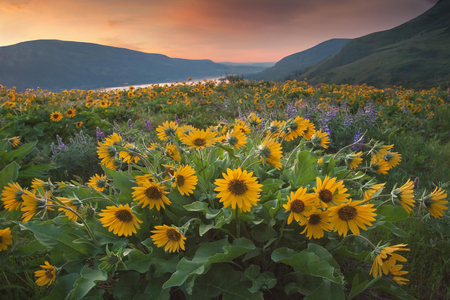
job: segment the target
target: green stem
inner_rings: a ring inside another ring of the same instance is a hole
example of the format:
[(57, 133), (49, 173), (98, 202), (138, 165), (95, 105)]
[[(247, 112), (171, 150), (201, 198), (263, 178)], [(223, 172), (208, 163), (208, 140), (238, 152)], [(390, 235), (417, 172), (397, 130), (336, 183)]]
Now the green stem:
[(107, 198), (101, 197), (89, 197), (91, 198), (79, 199), (80, 201), (95, 200), (104, 200), (114, 205), (114, 206), (118, 206), (116, 205), (118, 204), (113, 201)]
[(286, 167), (287, 168), (288, 168), (288, 164), (292, 156), (302, 145), (302, 143), (301, 143), (295, 148), (293, 149), (295, 150), (292, 150), (287, 160), (285, 165)]
[(254, 154), (258, 153), (256, 151), (254, 152), (245, 158), (243, 162), (241, 163), (240, 168), (242, 169), (247, 160), (254, 156), (256, 155)]
[(383, 194), (381, 195), (375, 196), (370, 198), (366, 200), (365, 200), (359, 204), (357, 205), (362, 205), (372, 200), (373, 199), (386, 196), (392, 196), (389, 194)]
[(356, 235), (350, 234), (343, 238), (343, 239), (339, 244), (332, 248), (329, 252), (331, 253), (335, 251), (344, 244), (344, 243), (348, 238), (353, 237), (358, 237), (364, 240), (374, 249), (376, 249), (376, 247), (371, 241), (364, 237), (360, 235)]
[[(203, 191), (205, 192), (209, 202), (213, 208), (213, 204), (208, 192), (206, 190), (210, 191), (209, 190), (209, 185), (206, 176), (204, 164), (203, 162), (202, 151), (203, 150), (199, 149), (199, 155), (201, 163), (202, 169), (202, 170), (204, 181), (207, 185), (207, 187), (203, 187)], [(200, 185), (201, 187), (201, 184)]]
[(236, 220), (235, 218), (236, 222), (237, 238), (240, 238), (240, 227), (239, 212), (239, 208), (237, 207), (235, 211), (236, 211)]

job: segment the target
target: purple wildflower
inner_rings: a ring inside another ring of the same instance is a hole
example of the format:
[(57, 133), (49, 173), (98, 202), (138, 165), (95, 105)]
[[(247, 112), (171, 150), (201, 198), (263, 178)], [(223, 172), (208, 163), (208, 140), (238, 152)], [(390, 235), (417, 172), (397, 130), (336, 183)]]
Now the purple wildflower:
[[(354, 137), (353, 143), (355, 143), (359, 141), (359, 143), (364, 143), (364, 139), (362, 131), (361, 132), (358, 128), (357, 130)], [(355, 145), (350, 148), (356, 151), (357, 150), (362, 150), (362, 146), (356, 145)], [(362, 136), (362, 140), (361, 138)]]
[(102, 140), (100, 139), (105, 138), (105, 136), (103, 132), (101, 131), (99, 127), (97, 127), (96, 136), (97, 140)]
[(132, 128), (133, 126), (131, 119), (129, 119), (127, 123), (128, 127)]
[(153, 129), (151, 124), (150, 121), (146, 120), (145, 121), (145, 126), (147, 131), (152, 131), (152, 129)]

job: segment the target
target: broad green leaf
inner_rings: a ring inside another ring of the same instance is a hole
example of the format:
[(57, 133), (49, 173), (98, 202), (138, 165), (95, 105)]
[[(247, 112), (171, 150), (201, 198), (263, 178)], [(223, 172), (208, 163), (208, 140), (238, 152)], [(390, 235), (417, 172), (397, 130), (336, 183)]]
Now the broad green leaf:
[(270, 179), (266, 179), (264, 182), (260, 183), (264, 186), (261, 188), (263, 194), (271, 192), (274, 193), (281, 189), (282, 187), (285, 183), (284, 181), (279, 179), (275, 179), (269, 178)]
[(399, 286), (398, 285), (397, 283), (392, 281), (392, 284), (390, 283), (385, 279), (383, 280), (379, 280), (372, 285), (373, 288), (383, 291), (399, 298), (399, 299), (406, 300), (415, 300), (415, 298), (405, 292), (403, 288)]
[(217, 299), (220, 295), (222, 300), (264, 300), (263, 295), (259, 290), (253, 293), (249, 290), (252, 286), (249, 281), (240, 282), (243, 277), (243, 273), (235, 270), (228, 264), (217, 264), (210, 268), (207, 274), (198, 278), (193, 291), (191, 299), (210, 299), (214, 298)]
[(60, 227), (56, 227), (52, 224), (48, 224), (37, 222), (28, 222), (26, 223), (21, 223), (20, 226), (22, 230), (28, 230), (32, 231), (36, 239), (43, 245), (51, 249), (58, 248), (59, 251), (64, 251), (64, 253), (69, 260), (94, 257), (100, 251), (93, 244), (79, 243), (81, 244), (73, 243), (74, 240), (85, 234), (82, 231), (68, 226)]
[(226, 238), (221, 240), (207, 243), (201, 246), (197, 251), (192, 260), (182, 258), (178, 264), (176, 272), (171, 277), (164, 285), (163, 288), (182, 285), (187, 280), (193, 276), (193, 281), (199, 275), (203, 274), (212, 263), (228, 262), (256, 248), (250, 240), (243, 238), (236, 239), (230, 244)]
[(7, 161), (13, 161), (11, 160), (19, 161), (34, 150), (38, 141), (34, 141), (36, 142), (29, 143), (22, 145), (16, 149), (9, 152), (4, 156), (4, 160)]
[(394, 207), (393, 205), (387, 205), (385, 204), (378, 208), (377, 207), (376, 213), (385, 217), (380, 220), (387, 222), (394, 222), (406, 219), (409, 217), (409, 213), (405, 211), (403, 207), (399, 205)]
[(409, 237), (409, 234), (406, 232), (400, 229), (391, 223), (390, 222), (386, 222), (380, 221), (378, 225), (375, 227), (380, 228), (389, 231), (396, 235), (396, 236), (405, 238)]
[(252, 265), (245, 270), (244, 275), (241, 279), (241, 282), (248, 281), (252, 282), (252, 287), (248, 290), (252, 293), (255, 293), (261, 289), (265, 290), (272, 289), (276, 285), (277, 281), (273, 273), (268, 271), (261, 274), (260, 271), (260, 266)]
[(361, 248), (357, 249), (348, 249), (348, 247), (352, 247), (349, 245), (347, 246), (342, 246), (335, 252), (338, 254), (358, 259), (362, 261), (364, 261), (369, 257), (371, 252)]
[(100, 220), (93, 216), (90, 216), (86, 218), (86, 222), (93, 232), (97, 240), (97, 241), (101, 246), (107, 244), (115, 244), (119, 242), (123, 242), (126, 244), (128, 243), (128, 239), (124, 237), (120, 237), (114, 234), (113, 233), (112, 231), (108, 231), (108, 228), (103, 226), (100, 221)]
[(41, 164), (39, 165), (32, 165), (25, 168), (19, 173), (19, 178), (25, 179), (30, 178), (41, 177), (45, 174), (46, 174), (48, 170), (56, 168), (54, 167), (56, 166), (49, 164)]
[(38, 240), (33, 240), (23, 245), (22, 245), (14, 250), (11, 254), (16, 257), (20, 257), (31, 256), (36, 252), (40, 253), (44, 252), (48, 250), (48, 248), (40, 243), (39, 242)]
[(221, 210), (213, 209), (212, 210), (209, 208), (209, 204), (207, 202), (203, 202), (197, 201), (187, 205), (184, 205), (184, 208), (189, 211), (193, 211), (196, 212), (198, 211), (203, 213), (207, 219), (211, 219), (215, 217), (220, 211)]
[(145, 293), (149, 294), (150, 298), (148, 299), (157, 300), (169, 300), (170, 298), (170, 290), (172, 289), (163, 289), (162, 287), (164, 283), (165, 282), (169, 279), (170, 275), (168, 274), (162, 277), (157, 278), (153, 277), (150, 277), (155, 274), (147, 274), (147, 277), (146, 277), (148, 284), (145, 290)]
[(17, 171), (20, 169), (20, 165), (15, 162), (12, 162), (9, 164), (4, 168), (0, 171), (0, 194), (2, 191), (4, 186), (7, 186), (8, 183), (12, 183), (16, 181), (18, 177), (19, 172)]
[(323, 260), (327, 262), (336, 269), (339, 270), (340, 268), (339, 264), (336, 261), (330, 253), (326, 249), (321, 246), (314, 243), (309, 243), (308, 246), (307, 250), (315, 254), (319, 257), (320, 260)]
[(133, 187), (137, 186), (134, 180), (133, 176), (125, 172), (118, 172), (114, 170), (109, 169), (103, 166), (102, 167), (107, 177), (113, 178), (112, 186), (120, 190), (120, 194), (118, 200), (124, 204), (132, 202), (132, 192), (134, 192)]
[(74, 283), (77, 278), (78, 278), (78, 274), (73, 273), (62, 276), (59, 276), (56, 278), (55, 285), (52, 290), (50, 294), (46, 297), (41, 300), (55, 300), (66, 299), (67, 296), (72, 292)]
[(76, 300), (80, 299), (86, 295), (96, 284), (96, 283), (100, 281), (104, 281), (108, 278), (106, 270), (97, 270), (91, 269), (86, 266), (81, 270), (80, 274), (74, 284), (74, 288), (75, 287), (70, 299), (72, 300)]
[(312, 181), (318, 176), (318, 172), (314, 165), (317, 161), (317, 157), (315, 154), (305, 150), (298, 153), (297, 157), (294, 162), (294, 165), (292, 169), (286, 172), (287, 177), (293, 180), (296, 189), (297, 188), (304, 186), (307, 182)]
[(273, 261), (277, 262), (281, 262), (289, 265), (305, 273), (310, 275), (327, 279), (334, 282), (338, 284), (343, 284), (344, 279), (339, 269), (334, 268), (332, 265), (325, 260), (320, 259), (319, 256), (314, 253), (307, 250), (303, 250), (302, 252), (298, 253), (288, 248), (279, 248), (274, 251), (271, 256)]
[(140, 274), (136, 272), (131, 271), (126, 273), (119, 277), (119, 279), (114, 289), (113, 296), (121, 300), (143, 300), (150, 299), (150, 295), (145, 292), (145, 287), (146, 281), (140, 279)]
[(343, 290), (344, 286), (328, 280), (323, 280), (321, 285), (314, 291), (310, 294), (303, 299), (305, 300), (345, 300), (346, 298)]
[(352, 283), (352, 287), (349, 296), (348, 294), (348, 298), (349, 300), (353, 298), (368, 288), (381, 278), (382, 277), (377, 277), (373, 279), (369, 282), (366, 278), (364, 278), (365, 280), (364, 281), (360, 283), (359, 280), (359, 276), (360, 275), (356, 274), (353, 279)]

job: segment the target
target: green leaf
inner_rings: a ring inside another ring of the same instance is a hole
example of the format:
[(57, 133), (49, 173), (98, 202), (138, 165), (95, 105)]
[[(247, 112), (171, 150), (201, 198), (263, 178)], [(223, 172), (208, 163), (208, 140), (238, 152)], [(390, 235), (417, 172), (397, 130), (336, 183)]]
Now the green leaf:
[(359, 247), (353, 246), (354, 249), (348, 249), (348, 247), (353, 247), (349, 245), (347, 246), (342, 246), (335, 252), (338, 254), (358, 259), (362, 261), (365, 261), (368, 256), (370, 256), (370, 254), (371, 252)]
[(126, 244), (128, 243), (128, 239), (124, 237), (120, 237), (116, 235), (112, 232), (108, 231), (108, 228), (103, 226), (100, 221), (100, 220), (93, 216), (90, 216), (86, 218), (86, 222), (93, 232), (95, 237), (96, 237), (97, 241), (101, 246), (107, 244), (115, 244), (119, 242), (123, 242)]
[(248, 281), (252, 282), (252, 286), (249, 290), (251, 293), (255, 293), (261, 289), (268, 290), (266, 289), (271, 289), (276, 285), (277, 281), (273, 273), (268, 271), (261, 274), (260, 271), (260, 266), (252, 265), (245, 270), (244, 275), (241, 279), (241, 281)]
[(98, 281), (104, 281), (108, 278), (106, 270), (93, 270), (86, 266), (84, 266), (80, 273), (80, 274), (74, 284), (75, 288), (70, 299), (73, 300), (81, 299), (83, 297), (95, 286)]
[(151, 277), (152, 274), (147, 274), (147, 277), (146, 277), (148, 284), (144, 292), (151, 295), (148, 299), (157, 300), (169, 300), (170, 298), (170, 289), (163, 289), (162, 287), (165, 281), (169, 279), (170, 275), (168, 274), (162, 277), (158, 278)]
[(36, 239), (43, 245), (51, 249), (57, 249), (64, 252), (65, 256), (70, 260), (84, 258), (89, 258), (93, 257), (100, 252), (93, 244), (88, 244), (84, 243), (78, 244), (72, 242), (81, 236), (85, 236), (81, 230), (66, 226), (62, 227), (56, 227), (52, 224), (48, 224), (37, 222), (28, 222), (24, 224), (22, 222), (20, 226), (22, 230), (29, 230), (33, 232)]
[(383, 291), (399, 298), (399, 299), (406, 300), (415, 300), (415, 298), (410, 295), (409, 295), (400, 287), (399, 287), (397, 283), (393, 282), (395, 284), (391, 284), (385, 280), (379, 280), (373, 284), (372, 287), (379, 290)]
[(285, 183), (284, 181), (279, 179), (275, 179), (269, 178), (270, 179), (266, 179), (264, 182), (260, 183), (264, 186), (260, 189), (262, 189), (262, 194), (263, 194), (270, 193), (268, 192), (274, 193), (281, 189), (281, 188)]
[(55, 282), (55, 285), (52, 290), (50, 294), (46, 297), (41, 300), (55, 300), (66, 299), (66, 297), (70, 294), (73, 289), (74, 281), (78, 278), (78, 274), (73, 273), (62, 276), (58, 276)]
[(243, 273), (235, 270), (228, 264), (219, 264), (212, 266), (205, 276), (200, 277), (195, 285), (191, 299), (206, 299), (217, 298), (222, 294), (222, 300), (264, 300), (263, 294), (259, 291), (253, 293), (249, 290), (251, 286), (250, 282), (246, 281), (242, 282)]
[(113, 296), (122, 300), (143, 300), (150, 299), (150, 295), (144, 292), (145, 288), (146, 281), (140, 279), (140, 273), (134, 272), (128, 272), (121, 276), (120, 276), (119, 280), (114, 289)]
[(306, 297), (305, 296), (304, 300), (345, 300), (345, 296), (343, 288), (343, 285), (337, 284), (331, 281), (327, 280), (323, 280), (321, 285), (314, 291)]
[(33, 142), (25, 144), (21, 146), (16, 149), (9, 152), (4, 156), (4, 160), (6, 161), (10, 161), (14, 160), (15, 161), (19, 161), (34, 150), (38, 141)]
[(380, 220), (387, 222), (394, 222), (406, 219), (409, 217), (409, 213), (405, 211), (403, 207), (399, 205), (394, 207), (393, 205), (383, 205), (377, 209), (376, 213), (385, 217)]
[(7, 186), (8, 183), (12, 183), (16, 181), (19, 173), (18, 170), (20, 169), (20, 165), (15, 162), (12, 162), (9, 164), (4, 168), (0, 171), (0, 194), (2, 191), (4, 186)]
[[(250, 240), (243, 238), (236, 239), (230, 244), (226, 238), (221, 240), (204, 244), (198, 249), (191, 261), (185, 258), (181, 259), (177, 266), (177, 270), (163, 286), (165, 288), (182, 285), (184, 282), (192, 277), (192, 284), (196, 277), (206, 272), (208, 267), (213, 263), (226, 262), (230, 261), (256, 248)], [(188, 289), (189, 294), (192, 290)]]
[(279, 248), (274, 251), (271, 256), (273, 261), (277, 262), (281, 262), (289, 265), (305, 273), (310, 275), (327, 279), (334, 282), (338, 284), (343, 284), (344, 278), (339, 269), (335, 269), (330, 263), (322, 259), (316, 254), (307, 250), (303, 250), (302, 252), (298, 253), (291, 249), (287, 248)]
[(27, 179), (30, 178), (41, 177), (45, 174), (46, 174), (48, 170), (56, 168), (54, 167), (56, 166), (49, 164), (40, 164), (38, 165), (34, 165), (24, 168), (19, 174), (19, 178)]
[(119, 202), (124, 204), (132, 202), (132, 192), (134, 192), (133, 187), (137, 186), (134, 179), (132, 175), (125, 172), (118, 172), (114, 170), (106, 168), (107, 167), (103, 166), (102, 167), (107, 177), (113, 178), (112, 186), (120, 190), (120, 194), (118, 198)]
[(190, 211), (198, 212), (202, 212), (205, 216), (207, 219), (211, 219), (215, 217), (219, 214), (220, 210), (215, 209), (211, 210), (209, 207), (209, 205), (207, 202), (203, 202), (197, 201), (187, 205), (182, 206), (187, 210)]
[(315, 167), (315, 163), (317, 162), (317, 157), (315, 154), (305, 150), (298, 153), (297, 157), (294, 162), (294, 165), (292, 169), (286, 172), (287, 177), (293, 179), (296, 188), (303, 186), (308, 182), (315, 180), (318, 175), (318, 171)]
[(378, 225), (375, 227), (380, 228), (389, 231), (396, 235), (396, 236), (405, 238), (409, 237), (409, 234), (406, 232), (400, 229), (391, 223), (390, 222), (386, 222), (380, 221)]
[(30, 256), (37, 252), (42, 253), (48, 250), (48, 248), (40, 243), (36, 240), (32, 241), (22, 245), (14, 250), (11, 254), (16, 257), (21, 257)]
[(361, 284), (359, 281), (359, 276), (360, 275), (356, 274), (353, 279), (352, 283), (352, 287), (350, 293), (348, 297), (349, 300), (353, 298), (368, 288), (381, 278), (382, 277), (377, 277), (371, 280), (370, 283), (366, 278)]
[(318, 256), (320, 260), (323, 260), (327, 262), (333, 267), (338, 270), (340, 269), (340, 266), (330, 253), (323, 247), (314, 243), (309, 243), (308, 246), (307, 250), (310, 252), (314, 253)]

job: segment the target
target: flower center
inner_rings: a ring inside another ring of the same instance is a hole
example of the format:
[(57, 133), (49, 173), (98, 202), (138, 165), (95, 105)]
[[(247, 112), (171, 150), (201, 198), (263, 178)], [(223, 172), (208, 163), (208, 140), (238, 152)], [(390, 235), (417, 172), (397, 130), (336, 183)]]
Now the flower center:
[(341, 220), (346, 221), (352, 220), (356, 217), (357, 213), (357, 209), (355, 207), (351, 206), (345, 206), (338, 210), (338, 215)]
[(289, 127), (291, 130), (292, 131), (296, 131), (298, 127), (298, 124), (294, 122), (292, 123), (291, 123)]
[(45, 273), (45, 275), (48, 279), (52, 279), (53, 277), (52, 271), (51, 269), (47, 269)]
[(133, 218), (132, 214), (127, 210), (119, 210), (115, 212), (115, 217), (121, 221), (127, 223), (131, 222)]
[(113, 255), (111, 256), (107, 259), (107, 261), (108, 263), (113, 266), (114, 265), (118, 263), (119, 261), (119, 260), (118, 256), (114, 255)]
[(165, 135), (168, 136), (174, 136), (175, 134), (175, 130), (172, 128), (166, 128), (165, 131)]
[(238, 139), (234, 136), (230, 136), (228, 139), (228, 143), (232, 146), (234, 146), (238, 143)]
[(206, 140), (202, 138), (198, 138), (194, 140), (193, 143), (195, 146), (200, 147), (205, 145), (206, 144)]
[(237, 195), (239, 196), (245, 194), (245, 193), (248, 189), (247, 184), (243, 181), (238, 179), (234, 179), (230, 181), (228, 185), (228, 189), (233, 195)]
[(183, 175), (178, 175), (176, 178), (176, 180), (177, 186), (182, 187), (184, 185), (185, 181), (185, 179)]
[(167, 236), (169, 240), (174, 241), (179, 241), (181, 239), (181, 235), (177, 230), (173, 229), (168, 229), (166, 232), (166, 236)]
[(0, 244), (3, 243), (3, 236), (0, 236)]
[(117, 152), (116, 148), (112, 146), (110, 146), (107, 148), (108, 154), (108, 156), (113, 157), (115, 157)]
[(311, 215), (308, 221), (308, 223), (312, 225), (316, 225), (320, 223), (321, 222), (321, 218), (320, 215), (316, 214), (312, 214), (314, 215)]
[(296, 199), (291, 202), (291, 207), (290, 207), (292, 212), (296, 213), (300, 213), (304, 210), (305, 206), (304, 202), (302, 200)]
[(392, 256), (393, 255), (387, 254), (387, 257), (381, 260), (384, 262), (389, 260)]
[(319, 192), (319, 198), (322, 202), (326, 203), (330, 203), (332, 201), (333, 195), (328, 189), (321, 189)]
[(148, 187), (145, 191), (145, 195), (150, 199), (155, 200), (161, 199), (162, 194), (158, 187), (154, 186), (150, 186), (152, 187)]
[(106, 187), (107, 183), (106, 185), (106, 180), (101, 180), (103, 179), (99, 180), (98, 180), (96, 185), (98, 186), (96, 187), (102, 188)]

